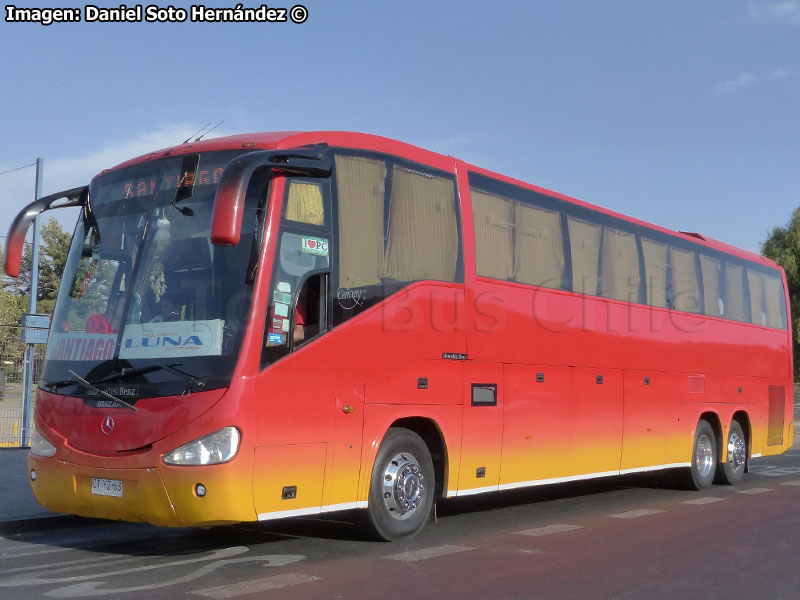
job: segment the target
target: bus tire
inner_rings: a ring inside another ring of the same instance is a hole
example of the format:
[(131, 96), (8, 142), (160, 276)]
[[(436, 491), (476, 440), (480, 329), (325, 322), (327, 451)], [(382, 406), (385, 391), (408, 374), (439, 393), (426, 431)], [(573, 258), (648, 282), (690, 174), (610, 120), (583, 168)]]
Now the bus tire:
[(728, 436), (727, 445), (727, 454), (728, 460), (724, 462), (719, 462), (716, 472), (715, 483), (731, 485), (737, 485), (743, 478), (747, 462), (748, 451), (746, 439), (739, 421), (732, 421)]
[(698, 423), (694, 437), (691, 466), (684, 474), (683, 484), (686, 489), (695, 490), (707, 489), (713, 482), (716, 474), (717, 460), (717, 448), (716, 437), (713, 429), (707, 421), (700, 419)]
[(428, 448), (420, 436), (405, 428), (390, 428), (379, 449), (372, 471), (365, 522), (367, 535), (376, 539), (390, 541), (414, 536), (422, 529), (428, 518), (433, 504), (435, 485), (434, 467)]

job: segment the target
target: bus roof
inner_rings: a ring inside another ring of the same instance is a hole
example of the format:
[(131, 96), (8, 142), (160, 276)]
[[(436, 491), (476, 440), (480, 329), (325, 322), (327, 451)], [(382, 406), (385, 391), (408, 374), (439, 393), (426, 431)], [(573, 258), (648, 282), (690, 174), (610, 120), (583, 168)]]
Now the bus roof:
[[(186, 153), (241, 149), (268, 150), (285, 149), (319, 144), (328, 146), (354, 148), (396, 155), (409, 160), (423, 163), (442, 170), (452, 171), (454, 158), (386, 137), (355, 132), (337, 131), (317, 131), (309, 132), (285, 131), (234, 135), (178, 145), (142, 155), (105, 170), (101, 174), (147, 161)], [(690, 241), (732, 255), (780, 269), (780, 266), (765, 257), (698, 233), (675, 231), (532, 184), (467, 163), (462, 163), (468, 170), (591, 209), (598, 212)]]

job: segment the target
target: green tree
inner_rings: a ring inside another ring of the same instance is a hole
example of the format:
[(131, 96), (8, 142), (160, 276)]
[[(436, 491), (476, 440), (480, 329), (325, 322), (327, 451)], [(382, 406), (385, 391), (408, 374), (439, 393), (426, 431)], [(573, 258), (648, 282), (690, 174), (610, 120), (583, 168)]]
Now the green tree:
[[(24, 311), (25, 306), (23, 297), (15, 293), (0, 288), (0, 356), (4, 358), (10, 356), (21, 356), (23, 347), (20, 337), (21, 316)], [(4, 254), (0, 248), (0, 274), (3, 278), (4, 286), (6, 280), (4, 268)]]
[(0, 355), (4, 356), (16, 356), (21, 355), (23, 347), (20, 338), (20, 327), (21, 316), (23, 312), (23, 298), (7, 291), (0, 290)]
[(41, 228), (41, 235), (42, 245), (39, 264), (38, 307), (38, 312), (52, 314), (71, 241), (71, 235), (63, 230), (56, 219), (51, 218)]
[(784, 226), (774, 228), (762, 246), (762, 254), (781, 265), (785, 269), (790, 300), (792, 319), (793, 347), (795, 360), (794, 366), (795, 372), (795, 381), (800, 380), (800, 330), (800, 208), (796, 208), (793, 213), (788, 223)]

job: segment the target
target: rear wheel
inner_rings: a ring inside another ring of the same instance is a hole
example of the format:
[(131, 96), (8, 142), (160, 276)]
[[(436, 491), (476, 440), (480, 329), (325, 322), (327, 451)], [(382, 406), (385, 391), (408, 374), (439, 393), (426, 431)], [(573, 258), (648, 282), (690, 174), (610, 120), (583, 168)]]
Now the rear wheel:
[(687, 489), (702, 490), (711, 486), (715, 476), (717, 464), (717, 450), (716, 437), (710, 424), (704, 420), (700, 420), (697, 426), (694, 439), (691, 468), (685, 473), (683, 483)]
[(727, 440), (727, 461), (718, 463), (715, 480), (716, 483), (735, 485), (741, 481), (744, 475), (748, 454), (746, 441), (740, 422), (732, 421)]
[(367, 530), (373, 537), (388, 541), (411, 537), (417, 534), (424, 526), (432, 507), (435, 484), (433, 463), (427, 447), (422, 439), (414, 432), (401, 428), (390, 428), (382, 443), (375, 461), (371, 478), (366, 519)]

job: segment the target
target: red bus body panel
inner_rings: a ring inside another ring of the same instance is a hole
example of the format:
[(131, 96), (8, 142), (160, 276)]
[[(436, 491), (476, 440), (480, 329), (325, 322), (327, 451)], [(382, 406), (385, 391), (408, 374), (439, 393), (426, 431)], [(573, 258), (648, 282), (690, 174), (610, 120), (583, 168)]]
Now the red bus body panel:
[[(117, 169), (172, 154), (236, 148), (281, 149), (318, 144), (390, 154), (456, 175), (461, 212), (464, 283), (418, 281), (263, 370), (260, 360), (284, 185), (282, 177), (273, 181), (265, 241), (246, 334), (230, 388), (179, 398), (143, 399), (136, 403), (140, 413), (114, 410), (115, 425), (126, 432), (112, 441), (99, 430), (108, 410), (84, 407), (82, 401), (39, 391), (35, 425), (58, 448), (55, 458), (30, 457), (35, 497), (51, 510), (169, 525), (192, 525), (271, 518), (366, 506), (373, 462), (386, 431), (399, 421), (412, 428), (427, 424), (440, 447), (441, 493), (450, 496), (690, 464), (695, 426), (701, 416), (716, 419), (724, 436), (736, 414), (750, 425), (750, 456), (784, 452), (793, 439), (791, 335), (788, 331), (476, 276), (474, 228), (467, 173), (474, 171), (771, 267), (767, 259), (717, 241), (676, 233), (403, 143), (375, 136), (343, 132), (284, 133), (233, 136), (163, 150), (122, 163)], [(169, 467), (160, 458), (180, 445), (231, 424), (243, 432), (239, 453), (230, 463), (208, 467)], [(129, 481), (133, 499), (97, 498), (86, 491), (92, 476)], [(783, 389), (782, 441), (769, 444), (769, 401), (777, 386)], [(472, 383), (497, 385), (497, 405), (490, 407), (471, 406)], [(204, 499), (193, 493), (198, 482), (210, 491)], [(296, 486), (296, 498), (282, 498), (285, 486)], [(448, 360), (442, 355), (464, 355), (464, 360)], [(420, 378), (428, 379), (427, 389), (417, 386)]]

